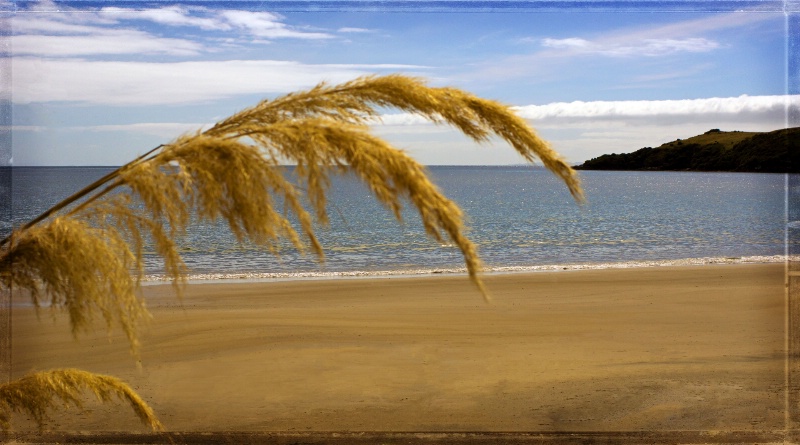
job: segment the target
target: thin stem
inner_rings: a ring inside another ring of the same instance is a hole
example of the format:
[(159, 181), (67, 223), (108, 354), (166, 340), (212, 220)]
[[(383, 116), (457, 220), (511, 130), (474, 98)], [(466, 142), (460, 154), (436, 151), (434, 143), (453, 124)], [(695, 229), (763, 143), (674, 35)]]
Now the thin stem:
[[(164, 146), (163, 143), (130, 162), (105, 175), (72, 195), (66, 198), (27, 223), (19, 230), (23, 231), (26, 230), (78, 200), (84, 197), (105, 183), (118, 176), (121, 171), (140, 161)], [(0, 241), (0, 247), (6, 244), (12, 239), (13, 232)], [(105, 190), (102, 194), (104, 194), (109, 190)]]
[(116, 180), (118, 181), (113, 182), (101, 191), (80, 204), (69, 212), (68, 215), (72, 215), (78, 212), (83, 209), (88, 205), (95, 201), (123, 183), (124, 182), (120, 180)]

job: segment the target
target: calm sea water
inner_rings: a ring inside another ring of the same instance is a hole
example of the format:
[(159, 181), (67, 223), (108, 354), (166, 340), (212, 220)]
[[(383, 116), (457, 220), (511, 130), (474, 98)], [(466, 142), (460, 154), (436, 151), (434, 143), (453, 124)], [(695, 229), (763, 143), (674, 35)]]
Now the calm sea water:
[[(441, 189), (464, 209), (469, 229), (468, 235), (476, 244), (487, 269), (500, 271), (706, 263), (782, 261), (785, 252), (786, 214), (786, 176), (769, 174), (662, 172), (581, 172), (588, 203), (580, 207), (571, 198), (565, 187), (547, 171), (528, 167), (430, 167), (430, 172)], [(402, 224), (398, 224), (391, 213), (373, 200), (366, 189), (350, 177), (336, 177), (330, 196), (330, 226), (317, 229), (326, 253), (326, 261), (321, 266), (312, 255), (302, 256), (289, 247), (278, 257), (250, 244), (238, 245), (223, 224), (196, 224), (179, 244), (194, 279), (255, 278), (303, 276), (409, 274), (462, 271), (463, 265), (458, 249), (431, 241), (425, 234), (411, 209)], [(109, 168), (17, 168), (10, 169), (12, 180), (1, 181), (3, 195), (11, 197), (11, 223), (17, 226), (105, 173)], [(148, 260), (148, 273), (157, 276), (161, 268), (153, 255)], [(6, 220), (2, 230), (10, 228)]]

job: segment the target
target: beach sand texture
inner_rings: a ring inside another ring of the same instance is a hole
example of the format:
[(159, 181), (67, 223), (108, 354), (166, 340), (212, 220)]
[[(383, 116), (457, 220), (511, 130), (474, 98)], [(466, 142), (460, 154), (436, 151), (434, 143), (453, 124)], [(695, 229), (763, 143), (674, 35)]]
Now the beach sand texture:
[[(144, 291), (154, 319), (142, 329), (142, 367), (139, 371), (118, 329), (108, 337), (103, 326), (74, 342), (63, 315), (53, 320), (45, 309), (39, 321), (31, 308), (13, 308), (13, 375), (56, 367), (77, 367), (124, 378), (149, 402), (170, 431), (489, 431), (780, 430), (784, 424), (785, 289), (783, 264), (622, 269), (494, 275), (484, 277), (494, 301), (487, 305), (464, 276), (438, 276), (411, 278), (319, 280), (260, 283), (189, 285), (182, 303), (173, 296), (170, 286), (145, 286)], [(55, 413), (45, 430), (146, 432), (125, 404), (100, 405), (87, 396), (87, 413), (74, 409)], [(16, 432), (36, 429), (19, 413), (13, 418)]]

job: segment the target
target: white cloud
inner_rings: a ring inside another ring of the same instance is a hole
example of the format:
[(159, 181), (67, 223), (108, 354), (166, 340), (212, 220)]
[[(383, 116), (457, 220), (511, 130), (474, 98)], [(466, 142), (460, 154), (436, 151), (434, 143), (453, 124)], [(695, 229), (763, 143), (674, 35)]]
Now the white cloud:
[(214, 124), (208, 123), (190, 123), (168, 122), (139, 122), (141, 123), (121, 124), (91, 125), (80, 126), (54, 127), (43, 125), (26, 125), (0, 126), (0, 131), (29, 132), (50, 132), (54, 131), (67, 132), (117, 133), (116, 132), (155, 136), (165, 139), (173, 139), (182, 134), (191, 133), (199, 130), (201, 131), (208, 128)]
[(40, 0), (40, 1), (32, 3), (28, 8), (29, 11), (40, 12), (61, 12), (66, 9), (61, 7), (52, 0)]
[(578, 101), (567, 103), (553, 103), (545, 105), (532, 105), (517, 107), (517, 111), (522, 117), (533, 120), (554, 120), (558, 119), (571, 120), (581, 119), (586, 120), (632, 118), (684, 119), (691, 121), (701, 118), (705, 119), (723, 116), (752, 115), (772, 115), (785, 112), (787, 106), (791, 104), (796, 108), (800, 102), (800, 96), (751, 96), (743, 95), (738, 97), (648, 101), (600, 101), (588, 102)]
[(179, 39), (156, 37), (143, 32), (132, 30), (119, 30), (110, 32), (97, 32), (91, 35), (58, 35), (54, 36), (46, 35), (16, 35), (11, 37), (12, 50), (15, 55), (32, 55), (58, 57), (98, 55), (142, 54), (159, 54), (164, 55), (187, 56), (199, 54), (203, 50), (203, 46), (195, 42)]
[(595, 45), (591, 42), (587, 40), (580, 38), (573, 37), (573, 38), (558, 39), (546, 38), (542, 40), (542, 45), (546, 47), (562, 49), (581, 49), (590, 48)]
[[(552, 103), (543, 105), (532, 105), (512, 107), (518, 115), (535, 123), (573, 128), (579, 127), (608, 126), (610, 120), (628, 124), (643, 120), (673, 124), (718, 120), (773, 119), (784, 115), (789, 107), (796, 109), (800, 108), (800, 95), (790, 96), (754, 96), (742, 95), (738, 97), (676, 100), (667, 100), (595, 101), (587, 102), (581, 101)], [(429, 122), (423, 117), (407, 112), (381, 115), (381, 122), (387, 126), (409, 126), (425, 124)]]
[(375, 32), (372, 30), (363, 28), (349, 27), (338, 28), (337, 32), (342, 33), (368, 33)]
[(188, 56), (199, 54), (204, 50), (204, 46), (199, 42), (176, 38), (161, 37), (139, 30), (116, 26), (109, 27), (105, 25), (117, 25), (116, 21), (106, 19), (95, 13), (36, 13), (26, 12), (14, 16), (12, 28), (15, 33), (10, 37), (13, 55), (32, 55), (62, 57), (93, 55), (114, 55), (129, 54), (146, 55), (150, 54), (163, 55)]
[[(585, 67), (573, 64), (582, 64), (585, 56), (622, 57), (632, 58), (645, 57), (651, 59), (672, 55), (711, 53), (727, 46), (723, 38), (709, 33), (729, 29), (740, 29), (745, 33), (748, 27), (776, 19), (777, 13), (720, 13), (696, 19), (675, 22), (659, 26), (641, 25), (590, 35), (574, 35), (567, 38), (548, 37), (544, 38), (524, 37), (517, 39), (521, 43), (539, 42), (540, 46), (537, 50), (527, 53), (503, 56), (476, 64), (471, 72), (463, 73), (461, 78), (473, 81), (494, 81), (520, 78), (559, 79), (566, 73), (578, 72)], [(658, 69), (665, 68), (663, 63)]]
[(555, 49), (559, 51), (545, 53), (549, 56), (565, 56), (585, 54), (597, 54), (609, 56), (641, 56), (652, 57), (684, 52), (708, 52), (722, 47), (721, 43), (703, 36), (707, 33), (724, 29), (739, 28), (775, 18), (775, 14), (753, 13), (727, 13), (711, 15), (701, 18), (676, 22), (659, 26), (637, 27), (619, 30), (601, 35), (591, 39), (576, 37), (562, 39), (546, 38), (541, 41), (543, 47)]
[(595, 41), (591, 41), (579, 38), (555, 39), (547, 38), (542, 41), (543, 47), (565, 50), (561, 55), (578, 54), (594, 54), (618, 57), (640, 56), (651, 57), (656, 57), (683, 52), (690, 52), (694, 53), (711, 51), (720, 47), (717, 42), (703, 38), (667, 39), (645, 39), (632, 43), (626, 43)]
[(236, 27), (247, 30), (253, 36), (265, 38), (287, 38), (310, 39), (328, 39), (334, 37), (328, 33), (311, 32), (304, 32), (293, 29), (279, 21), (280, 17), (274, 14), (267, 12), (256, 12), (232, 10), (229, 10), (219, 13), (227, 22)]
[(284, 93), (310, 87), (322, 81), (341, 82), (381, 70), (418, 69), (423, 67), (400, 65), (358, 65), (306, 64), (291, 62), (264, 60), (201, 61), (166, 63), (97, 61), (82, 59), (41, 59), (29, 57), (17, 57), (12, 62), (12, 101), (20, 104), (63, 101), (107, 105), (143, 105), (182, 104), (216, 100), (246, 94)]
[[(212, 10), (200, 7), (190, 8), (175, 5), (158, 8), (140, 9), (113, 7), (107, 7), (97, 10), (79, 10), (64, 8), (50, 2), (39, 2), (27, 10), (20, 11), (12, 17), (12, 49), (15, 55), (45, 55), (58, 57), (119, 54), (192, 56), (207, 50), (202, 38), (194, 37), (190, 40), (173, 37), (169, 38), (135, 28), (135, 21), (146, 21), (172, 27), (190, 27), (202, 30), (234, 33), (233, 38), (245, 36), (254, 39), (329, 39), (335, 37), (328, 33), (307, 31), (282, 23), (283, 17), (267, 12), (258, 12), (238, 10)], [(210, 39), (220, 36), (206, 36)]]
[(124, 20), (145, 20), (160, 24), (172, 26), (188, 26), (195, 27), (206, 30), (227, 30), (231, 28), (230, 25), (212, 17), (200, 17), (191, 15), (190, 11), (185, 7), (174, 5), (156, 9), (148, 9), (140, 10), (127, 8), (111, 7), (106, 7), (101, 9), (98, 14), (99, 16), (113, 19), (117, 21)]
[(67, 23), (56, 19), (60, 16), (57, 14), (30, 14), (20, 15), (13, 19), (13, 31), (15, 34), (36, 33), (59, 34), (93, 34), (98, 32), (102, 28), (78, 23)]

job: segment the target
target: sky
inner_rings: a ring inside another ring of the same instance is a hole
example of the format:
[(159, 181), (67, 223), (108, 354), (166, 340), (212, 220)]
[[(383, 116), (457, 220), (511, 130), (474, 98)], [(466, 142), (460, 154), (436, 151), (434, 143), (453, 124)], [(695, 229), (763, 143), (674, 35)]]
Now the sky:
[[(11, 151), (0, 152), (0, 165), (120, 165), (158, 145), (207, 126), (239, 110), (292, 91), (310, 88), (322, 81), (338, 83), (364, 75), (398, 73), (423, 77), (433, 86), (454, 86), (510, 105), (573, 165), (602, 154), (630, 152), (718, 128), (724, 131), (768, 131), (800, 124), (787, 118), (787, 110), (800, 107), (797, 84), (787, 80), (787, 22), (787, 14), (770, 3), (740, 2), (741, 8), (704, 7), (710, 3), (696, 2), (677, 11), (655, 6), (643, 8), (596, 7), (589, 10), (570, 8), (497, 8), (425, 7), (359, 7), (359, 1), (334, 8), (304, 7), (302, 2), (51, 2), (0, 2), (0, 18), (6, 31), (0, 37), (0, 81), (6, 129), (10, 123)], [(455, 131), (388, 109), (385, 117), (373, 130), (426, 165), (491, 165), (523, 163), (512, 149), (500, 143), (477, 145)]]

